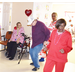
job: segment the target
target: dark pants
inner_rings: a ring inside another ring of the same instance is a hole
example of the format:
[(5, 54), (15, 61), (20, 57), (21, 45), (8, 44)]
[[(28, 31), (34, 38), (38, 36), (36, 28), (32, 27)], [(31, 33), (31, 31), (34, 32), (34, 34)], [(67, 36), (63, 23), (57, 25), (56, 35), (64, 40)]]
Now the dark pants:
[(19, 47), (20, 43), (17, 44), (16, 42), (12, 41), (7, 43), (7, 48), (8, 56), (11, 56), (9, 57), (14, 58), (16, 53), (17, 47), (18, 45)]

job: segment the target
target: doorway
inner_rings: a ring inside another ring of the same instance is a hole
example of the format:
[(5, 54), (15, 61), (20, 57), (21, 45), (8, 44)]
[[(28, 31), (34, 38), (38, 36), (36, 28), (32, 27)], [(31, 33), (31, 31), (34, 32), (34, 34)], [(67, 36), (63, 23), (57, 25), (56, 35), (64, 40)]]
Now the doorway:
[(12, 12), (12, 3), (10, 2), (3, 2), (2, 5), (2, 19), (1, 32), (2, 35), (5, 35), (7, 31), (11, 30), (11, 24)]
[[(0, 5), (0, 22), (1, 32), (1, 36), (3, 35), (7, 35), (6, 34), (7, 31), (11, 31), (11, 27), (12, 17), (12, 2), (1, 2)], [(3, 47), (4, 46), (0, 45), (0, 49), (3, 49)], [(4, 37), (2, 37), (2, 41), (4, 41)]]

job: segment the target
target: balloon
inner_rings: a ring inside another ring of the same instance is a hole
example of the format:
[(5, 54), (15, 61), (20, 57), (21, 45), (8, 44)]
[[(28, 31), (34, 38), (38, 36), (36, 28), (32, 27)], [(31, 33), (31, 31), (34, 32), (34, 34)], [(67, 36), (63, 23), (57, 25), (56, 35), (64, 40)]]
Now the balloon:
[(30, 9), (31, 10), (26, 9), (25, 12), (26, 15), (29, 16), (32, 14), (32, 10)]

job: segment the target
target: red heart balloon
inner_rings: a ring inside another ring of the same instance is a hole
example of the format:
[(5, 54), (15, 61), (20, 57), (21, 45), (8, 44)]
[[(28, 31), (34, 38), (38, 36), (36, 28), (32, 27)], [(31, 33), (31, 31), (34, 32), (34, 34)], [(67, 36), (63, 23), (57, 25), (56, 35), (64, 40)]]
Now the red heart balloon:
[(29, 16), (31, 15), (32, 11), (33, 10), (30, 10), (26, 9), (25, 12), (26, 15)]

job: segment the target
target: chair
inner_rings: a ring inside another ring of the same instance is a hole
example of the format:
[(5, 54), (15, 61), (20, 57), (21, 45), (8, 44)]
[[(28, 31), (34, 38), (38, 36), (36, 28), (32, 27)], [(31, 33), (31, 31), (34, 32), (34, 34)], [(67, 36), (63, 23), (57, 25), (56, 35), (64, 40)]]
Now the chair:
[(3, 45), (4, 45), (4, 49), (0, 50), (0, 52), (3, 51), (7, 50), (6, 49), (7, 44), (12, 35), (13, 32), (12, 31), (8, 31), (7, 30), (6, 35), (0, 36), (5, 38), (4, 39), (3, 41), (0, 41), (0, 44)]

